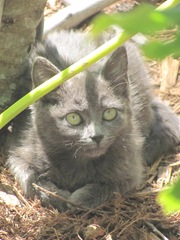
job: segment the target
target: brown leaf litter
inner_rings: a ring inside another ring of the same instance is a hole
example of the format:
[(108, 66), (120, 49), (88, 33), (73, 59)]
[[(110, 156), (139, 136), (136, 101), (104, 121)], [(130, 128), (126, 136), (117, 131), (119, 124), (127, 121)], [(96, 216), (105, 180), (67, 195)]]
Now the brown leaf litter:
[[(152, 167), (148, 169), (145, 183), (142, 189), (134, 193), (127, 197), (123, 197), (116, 193), (111, 201), (106, 203), (95, 209), (87, 210), (82, 209), (74, 211), (69, 211), (61, 213), (51, 207), (47, 208), (42, 207), (38, 199), (31, 200), (27, 199), (23, 196), (19, 187), (10, 174), (2, 165), (0, 176), (1, 184), (10, 188), (21, 204), (9, 204), (1, 199), (0, 204), (0, 239), (5, 240), (23, 240), (21, 239), (32, 240), (37, 239), (42, 240), (46, 239), (51, 240), (51, 239), (74, 240), (78, 239), (85, 240), (103, 239), (108, 240), (128, 240), (163, 239), (176, 240), (180, 239), (180, 212), (166, 217), (162, 212), (161, 207), (157, 204), (156, 199), (157, 194), (167, 182), (174, 182), (174, 180), (180, 172), (180, 153), (169, 156), (155, 163)], [(172, 171), (165, 171), (170, 168)]]

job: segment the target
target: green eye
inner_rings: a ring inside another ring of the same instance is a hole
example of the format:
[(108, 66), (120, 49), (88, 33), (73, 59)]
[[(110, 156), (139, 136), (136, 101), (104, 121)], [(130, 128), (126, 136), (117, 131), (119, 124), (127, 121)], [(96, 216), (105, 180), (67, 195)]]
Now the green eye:
[(117, 110), (114, 108), (109, 108), (105, 110), (103, 114), (103, 119), (107, 121), (110, 121), (115, 119), (117, 114)]
[(81, 125), (82, 120), (81, 116), (77, 113), (69, 113), (66, 117), (67, 122), (72, 125), (75, 126), (79, 125), (80, 123)]

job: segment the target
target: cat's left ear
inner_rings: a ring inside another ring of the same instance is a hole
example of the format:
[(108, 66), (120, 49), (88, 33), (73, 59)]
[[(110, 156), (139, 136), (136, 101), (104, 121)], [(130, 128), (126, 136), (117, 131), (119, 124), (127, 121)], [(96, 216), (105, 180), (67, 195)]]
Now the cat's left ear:
[(128, 95), (128, 61), (126, 48), (123, 45), (116, 50), (114, 51), (106, 63), (102, 71), (102, 74), (105, 79), (105, 80), (109, 81), (111, 86), (118, 86), (114, 88), (119, 94)]
[(36, 87), (43, 83), (44, 82), (60, 72), (58, 68), (55, 66), (49, 61), (45, 58), (41, 57), (37, 57), (34, 61), (32, 68), (31, 76), (32, 76), (33, 85)]

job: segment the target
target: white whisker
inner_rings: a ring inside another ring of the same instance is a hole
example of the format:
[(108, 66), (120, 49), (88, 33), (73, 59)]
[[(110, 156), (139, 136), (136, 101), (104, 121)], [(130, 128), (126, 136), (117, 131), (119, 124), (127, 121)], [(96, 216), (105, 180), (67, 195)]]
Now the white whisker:
[(80, 147), (75, 151), (74, 156), (76, 159), (77, 157), (77, 152), (82, 148)]

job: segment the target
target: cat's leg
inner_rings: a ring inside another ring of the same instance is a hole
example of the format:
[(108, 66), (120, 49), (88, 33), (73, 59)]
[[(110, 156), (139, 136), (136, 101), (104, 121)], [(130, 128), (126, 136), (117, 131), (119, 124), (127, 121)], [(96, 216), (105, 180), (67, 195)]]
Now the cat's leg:
[[(78, 189), (72, 193), (68, 200), (81, 206), (87, 208), (94, 208), (102, 204), (107, 201), (113, 196), (113, 192), (115, 192), (115, 188), (107, 184), (108, 185), (102, 184), (88, 184), (83, 187), (79, 189)], [(72, 205), (68, 204), (69, 209), (70, 208), (73, 208)]]
[[(22, 158), (15, 154), (15, 152), (9, 156), (6, 166), (9, 167), (10, 170), (13, 175), (14, 175), (15, 179), (20, 185), (24, 194), (28, 197), (33, 198), (35, 194), (35, 190), (31, 184), (36, 182), (36, 172), (30, 166), (28, 162), (27, 162)], [(22, 149), (21, 151), (23, 151)]]
[(51, 205), (61, 211), (63, 211), (67, 209), (66, 203), (63, 202), (49, 194), (39, 190), (37, 188), (37, 191), (33, 185), (33, 183), (34, 183), (43, 188), (49, 191), (57, 194), (66, 199), (70, 196), (70, 193), (67, 191), (59, 189), (55, 184), (48, 180), (43, 178), (43, 179), (39, 177), (41, 175), (35, 171), (28, 162), (25, 162), (22, 158), (12, 155), (11, 155), (8, 160), (7, 166), (11, 168), (10, 169), (15, 178), (19, 183), (20, 184), (22, 189), (25, 196), (31, 198), (32, 200), (36, 194), (41, 201), (43, 205)]
[(164, 154), (168, 153), (172, 147), (178, 145), (180, 141), (180, 125), (178, 119), (178, 118), (166, 104), (161, 101), (155, 98), (152, 104), (152, 109), (154, 113), (155, 120), (150, 132), (149, 136), (146, 139), (144, 147), (144, 158), (147, 163), (147, 164), (151, 164), (161, 157)]

